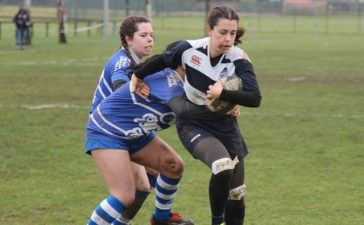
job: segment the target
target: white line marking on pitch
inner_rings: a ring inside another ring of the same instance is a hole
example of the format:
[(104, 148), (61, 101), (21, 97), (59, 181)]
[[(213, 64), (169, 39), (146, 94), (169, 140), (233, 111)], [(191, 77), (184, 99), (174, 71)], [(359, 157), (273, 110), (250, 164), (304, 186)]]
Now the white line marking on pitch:
[[(313, 118), (347, 118), (360, 119), (364, 119), (364, 113), (362, 114), (354, 114), (336, 113), (332, 114), (310, 113), (284, 113), (266, 112), (262, 111), (256, 112), (252, 112), (242, 111), (241, 114), (243, 116), (266, 117), (290, 117)], [(0, 109), (3, 108), (23, 108), (29, 110), (42, 110), (59, 108), (62, 109), (90, 109), (90, 106), (70, 104), (64, 103), (66, 104), (55, 104), (49, 103), (51, 104), (44, 104), (32, 105), (28, 104), (14, 105), (6, 105), (0, 104)]]
[(29, 110), (34, 110), (53, 109), (58, 108), (65, 109), (87, 109), (91, 107), (87, 106), (83, 106), (71, 104), (42, 104), (36, 105), (23, 104), (19, 105), (0, 105), (0, 108), (23, 108)]

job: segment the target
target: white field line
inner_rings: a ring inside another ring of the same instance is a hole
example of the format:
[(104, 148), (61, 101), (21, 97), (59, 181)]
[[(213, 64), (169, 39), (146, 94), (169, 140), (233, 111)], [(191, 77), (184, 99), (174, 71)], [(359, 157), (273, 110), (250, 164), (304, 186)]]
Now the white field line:
[(79, 27), (81, 28), (76, 29), (76, 32), (81, 32), (90, 30), (94, 30), (100, 27), (103, 27), (103, 23), (101, 23), (91, 26)]
[(34, 105), (23, 104), (19, 105), (0, 105), (0, 109), (5, 108), (22, 108), (28, 110), (35, 110), (54, 109), (58, 109), (56, 108), (63, 109), (88, 109), (91, 107), (89, 106), (83, 106), (71, 104), (44, 104)]
[[(101, 27), (103, 27), (103, 23), (98, 23), (98, 24), (90, 26), (86, 26), (76, 29), (76, 32), (82, 32), (90, 30), (95, 30)], [(7, 31), (11, 31), (15, 32), (15, 27), (5, 26), (1, 29)], [(48, 32), (50, 34), (58, 34), (58, 29), (49, 29)], [(72, 30), (66, 29), (66, 33), (75, 32)], [(69, 24), (67, 23), (67, 25), (66, 23), (67, 29)]]
[[(70, 59), (64, 60), (28, 60), (23, 62), (23, 61), (6, 62), (6, 65), (12, 65), (25, 66), (44, 65), (64, 65), (62, 66), (77, 65), (85, 66), (88, 65), (93, 65), (97, 62), (101, 60), (100, 59), (96, 57), (93, 57), (89, 58), (84, 58), (80, 60), (74, 60)], [(37, 52), (37, 50), (33, 50), (31, 51)], [(4, 63), (0, 63), (0, 65), (3, 64), (5, 64), (5, 61)], [(0, 53), (1, 55), (1, 51)]]
[[(287, 112), (283, 113), (267, 112), (253, 112), (241, 111), (241, 116), (267, 117), (286, 117), (309, 118), (345, 118), (360, 119), (364, 119), (364, 112), (361, 114), (355, 114), (335, 113), (331, 114), (317, 113), (310, 113), (312, 114), (304, 113), (291, 113)], [(59, 109), (90, 109), (90, 106), (85, 105), (63, 104), (55, 104), (49, 103), (51, 104), (28, 105), (30, 104), (12, 105), (4, 105), (0, 104), (0, 109), (13, 108), (22, 108), (28, 110), (34, 110)]]
[(354, 114), (336, 113), (331, 114), (317, 113), (290, 113), (286, 112), (278, 113), (271, 112), (267, 113), (263, 112), (241, 112), (241, 116), (245, 116), (264, 117), (287, 117), (306, 118), (341, 118), (364, 119), (364, 112), (361, 114)]

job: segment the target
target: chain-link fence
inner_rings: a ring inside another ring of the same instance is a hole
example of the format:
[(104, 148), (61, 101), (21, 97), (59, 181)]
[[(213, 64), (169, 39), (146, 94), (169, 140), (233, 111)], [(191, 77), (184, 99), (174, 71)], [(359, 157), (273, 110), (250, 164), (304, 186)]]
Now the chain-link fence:
[[(360, 34), (364, 33), (363, 10), (364, 12), (364, 0), (229, 0), (209, 0), (210, 7), (223, 4), (234, 8), (241, 16), (241, 25), (254, 32), (288, 32), (339, 33)], [(150, 0), (152, 7), (152, 16), (155, 28), (168, 29), (200, 29), (204, 24), (203, 19), (205, 15), (207, 5), (205, 0)], [(103, 25), (104, 1), (100, 0), (63, 0), (67, 8), (67, 20), (69, 33), (76, 35), (80, 32), (85, 32), (89, 34), (100, 31)], [(146, 15), (146, 4), (147, 0), (108, 0), (109, 5), (108, 18), (111, 24), (111, 29), (116, 29), (120, 20), (129, 15)], [(41, 23), (46, 36), (53, 32), (51, 28), (56, 21), (56, 7), (58, 0), (28, 0), (31, 4), (31, 13), (34, 24)], [(7, 23), (11, 23), (11, 19), (17, 8), (25, 0), (0, 0), (0, 36)], [(13, 6), (13, 10), (8, 9)]]

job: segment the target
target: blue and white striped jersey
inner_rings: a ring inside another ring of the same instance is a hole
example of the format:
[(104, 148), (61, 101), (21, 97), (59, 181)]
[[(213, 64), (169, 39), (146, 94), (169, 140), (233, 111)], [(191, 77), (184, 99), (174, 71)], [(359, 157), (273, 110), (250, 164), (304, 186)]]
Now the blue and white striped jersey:
[(130, 80), (129, 75), (131, 71), (131, 61), (123, 48), (120, 48), (108, 61), (104, 67), (97, 85), (92, 102), (91, 109), (91, 113), (96, 108), (99, 103), (113, 92), (113, 83), (117, 80), (122, 80), (126, 82)]
[(224, 54), (214, 62), (212, 62), (210, 58), (209, 47), (210, 38), (208, 37), (202, 39), (185, 41), (174, 48), (166, 52), (164, 59), (167, 64), (173, 66), (181, 64), (186, 71), (186, 75), (184, 88), (187, 96), (190, 101), (198, 105), (206, 105), (206, 91), (208, 90), (208, 86), (214, 84), (219, 79), (228, 76), (236, 75), (242, 79), (244, 91), (255, 92), (260, 94), (259, 88), (251, 64), (249, 57), (243, 50), (238, 47), (234, 46), (225, 54)]
[(166, 104), (174, 97), (184, 95), (183, 82), (177, 73), (169, 68), (163, 70), (149, 76), (145, 80), (146, 84), (150, 87), (151, 91), (150, 97), (146, 100), (134, 93), (130, 93), (130, 82), (125, 84), (102, 101), (90, 115), (87, 127), (87, 133), (88, 137), (100, 140), (108, 140), (133, 139), (141, 137), (151, 132), (155, 132), (169, 127), (175, 123), (175, 115)]

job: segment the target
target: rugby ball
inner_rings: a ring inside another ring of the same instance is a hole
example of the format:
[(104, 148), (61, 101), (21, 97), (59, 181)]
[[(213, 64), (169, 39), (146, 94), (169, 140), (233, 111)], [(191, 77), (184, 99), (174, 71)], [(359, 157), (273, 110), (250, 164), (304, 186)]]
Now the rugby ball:
[[(230, 111), (230, 110), (234, 108), (235, 104), (230, 103), (222, 100), (216, 99), (218, 100), (214, 100), (207, 98), (206, 101), (206, 105), (209, 110), (213, 112), (219, 112), (226, 113)], [(223, 89), (228, 90), (233, 90), (233, 91), (242, 89), (243, 84), (242, 83), (241, 79), (235, 75), (231, 76), (225, 77), (221, 79), (223, 85)]]

